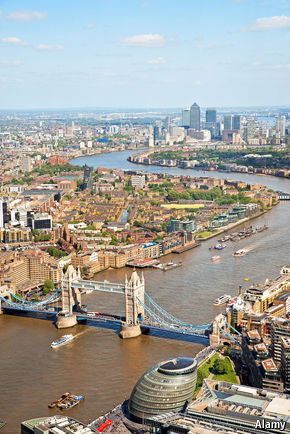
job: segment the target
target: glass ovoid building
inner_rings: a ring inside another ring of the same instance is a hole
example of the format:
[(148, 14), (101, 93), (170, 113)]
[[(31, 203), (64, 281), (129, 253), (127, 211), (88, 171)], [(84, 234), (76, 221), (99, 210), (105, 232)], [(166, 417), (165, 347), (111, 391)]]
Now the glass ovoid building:
[(129, 412), (133, 418), (139, 421), (143, 421), (147, 418), (154, 415), (170, 412), (177, 412), (183, 410), (187, 402), (192, 400), (196, 385), (197, 371), (197, 363), (195, 359), (184, 357), (180, 357), (164, 361), (145, 372), (136, 384), (131, 394), (128, 405)]

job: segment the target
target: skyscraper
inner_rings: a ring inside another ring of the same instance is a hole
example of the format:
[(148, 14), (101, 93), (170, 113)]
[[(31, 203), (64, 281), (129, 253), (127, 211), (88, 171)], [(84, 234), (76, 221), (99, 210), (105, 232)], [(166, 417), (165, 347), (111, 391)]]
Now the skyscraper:
[(196, 104), (198, 103), (195, 103), (191, 106), (190, 111), (190, 128), (193, 128), (198, 131), (200, 130), (200, 107)]
[(184, 108), (182, 111), (182, 126), (188, 128), (190, 127), (190, 108)]
[(240, 130), (241, 128), (241, 115), (234, 115), (233, 118), (232, 125), (232, 129), (235, 130)]
[(206, 111), (206, 123), (216, 123), (216, 109), (214, 108), (208, 108)]
[(281, 119), (276, 121), (276, 131), (279, 132), (281, 137), (285, 136), (286, 122), (286, 118), (285, 116), (281, 116)]
[(233, 116), (231, 115), (224, 115), (224, 130), (232, 130), (233, 128)]

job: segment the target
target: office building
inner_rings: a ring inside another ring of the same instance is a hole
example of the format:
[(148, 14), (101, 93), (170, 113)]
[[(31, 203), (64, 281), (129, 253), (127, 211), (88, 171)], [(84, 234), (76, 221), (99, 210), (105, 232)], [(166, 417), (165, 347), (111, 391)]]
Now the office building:
[(34, 214), (31, 220), (31, 226), (33, 230), (51, 230), (52, 228), (52, 216), (46, 213), (41, 213), (43, 214)]
[(240, 130), (241, 128), (241, 115), (234, 115), (232, 121), (232, 129), (235, 130)]
[(216, 109), (214, 108), (208, 108), (206, 111), (206, 123), (216, 123), (217, 119), (216, 113)]
[(191, 400), (195, 391), (197, 375), (197, 363), (195, 359), (184, 357), (177, 357), (179, 358), (169, 360), (162, 362), (145, 372), (136, 384), (132, 392), (129, 401), (128, 408), (132, 417), (141, 422), (154, 415), (158, 415), (164, 413), (182, 411), (187, 402)]
[(200, 130), (200, 107), (196, 104), (198, 103), (195, 103), (191, 106), (190, 111), (190, 128), (193, 128), (198, 131)]
[(182, 111), (182, 126), (186, 128), (189, 128), (190, 126), (190, 108), (184, 108)]
[(195, 229), (195, 224), (194, 220), (188, 220), (184, 221), (178, 220), (171, 220), (170, 225), (170, 232), (175, 232), (184, 230), (188, 232), (194, 231)]
[(224, 115), (224, 130), (228, 131), (233, 129), (233, 116), (231, 115)]

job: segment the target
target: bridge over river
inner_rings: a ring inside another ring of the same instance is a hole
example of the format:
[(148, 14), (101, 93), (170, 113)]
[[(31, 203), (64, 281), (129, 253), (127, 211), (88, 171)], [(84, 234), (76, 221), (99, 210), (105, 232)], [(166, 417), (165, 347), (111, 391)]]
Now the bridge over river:
[[(140, 277), (134, 269), (130, 279), (126, 278), (124, 284), (83, 280), (79, 272), (70, 265), (65, 273), (62, 273), (62, 278), (60, 288), (43, 300), (36, 302), (27, 301), (10, 292), (7, 298), (0, 297), (0, 309), (5, 314), (19, 315), (50, 320), (55, 322), (57, 328), (68, 328), (80, 323), (85, 323), (90, 326), (108, 328), (119, 332), (122, 338), (136, 337), (141, 334), (148, 334), (165, 338), (178, 339), (209, 345), (209, 338), (213, 323), (191, 324), (176, 317), (164, 309), (153, 300), (145, 290), (145, 282), (143, 273)], [(82, 294), (88, 291), (104, 292), (123, 296), (125, 304), (125, 316), (110, 315), (109, 313), (87, 312), (81, 302)], [(61, 299), (61, 308), (55, 306), (58, 299)]]

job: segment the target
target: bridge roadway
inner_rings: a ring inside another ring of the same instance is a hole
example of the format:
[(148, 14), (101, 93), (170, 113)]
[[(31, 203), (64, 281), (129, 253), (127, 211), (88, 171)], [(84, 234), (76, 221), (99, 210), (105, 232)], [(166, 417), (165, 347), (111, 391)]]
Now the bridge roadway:
[[(199, 343), (205, 346), (209, 346), (209, 336), (204, 333), (196, 333), (190, 332), (185, 328), (181, 327), (175, 328), (177, 327), (168, 328), (162, 327), (157, 323), (143, 321), (140, 324), (143, 334), (149, 334), (156, 337), (190, 342)], [(124, 317), (102, 313), (97, 313), (97, 315), (93, 316), (89, 313), (76, 312), (77, 319), (80, 324), (85, 323), (90, 326), (109, 329), (113, 330), (117, 333), (119, 333), (122, 322), (126, 320)], [(3, 302), (2, 309), (5, 314), (48, 320), (53, 322), (56, 321), (56, 316), (59, 310), (46, 309), (42, 307), (37, 309), (24, 309), (21, 307), (13, 307), (6, 305)]]

